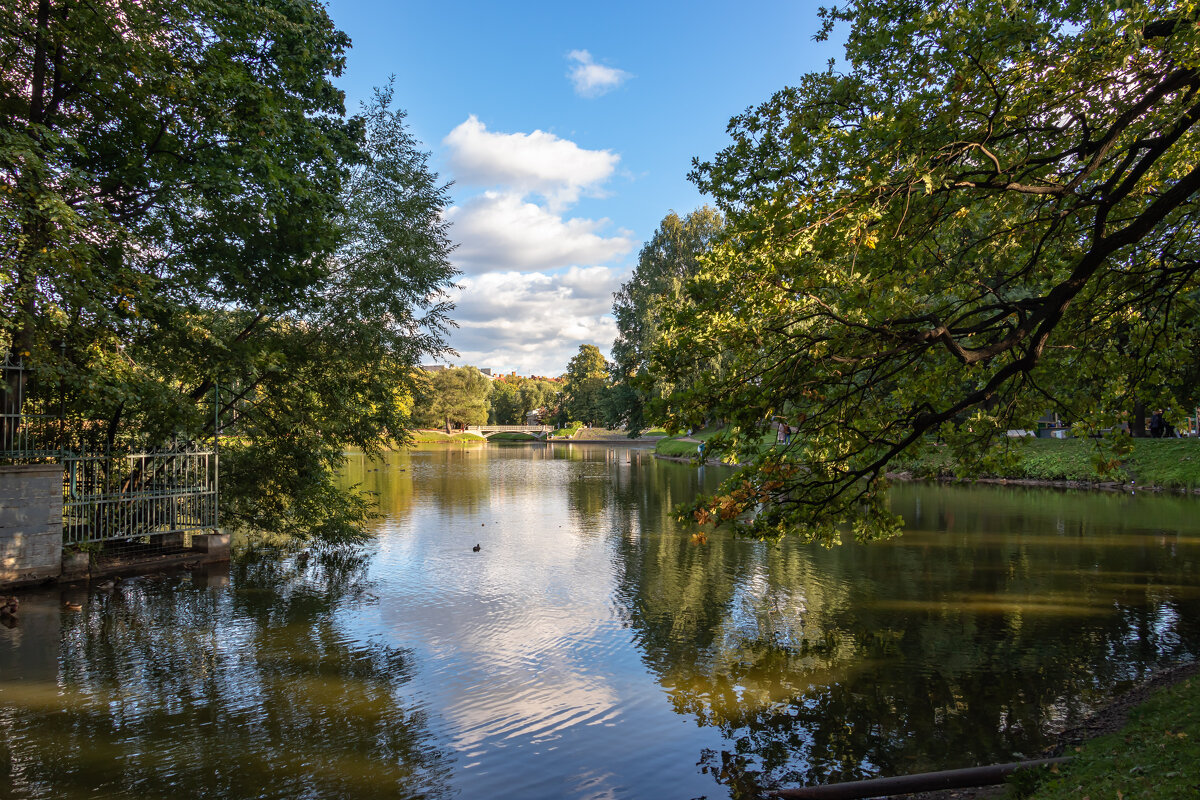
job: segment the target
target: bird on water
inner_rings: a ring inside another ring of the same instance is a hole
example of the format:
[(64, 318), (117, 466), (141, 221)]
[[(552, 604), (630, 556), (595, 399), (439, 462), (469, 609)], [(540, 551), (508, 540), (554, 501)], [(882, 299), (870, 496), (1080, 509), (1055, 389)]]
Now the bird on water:
[(477, 543), (473, 548), (472, 547), (473, 552), (479, 552), (481, 549), (481, 545)]

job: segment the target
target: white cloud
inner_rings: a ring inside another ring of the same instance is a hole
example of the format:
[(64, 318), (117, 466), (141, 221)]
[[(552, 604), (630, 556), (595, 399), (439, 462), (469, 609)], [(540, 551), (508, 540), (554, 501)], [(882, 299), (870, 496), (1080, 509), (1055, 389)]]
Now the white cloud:
[(573, 50), (568, 55), (568, 60), (575, 62), (569, 73), (576, 94), (583, 97), (591, 98), (600, 96), (618, 87), (633, 75), (619, 69), (595, 63), (591, 54), (586, 50)]
[(451, 335), (451, 343), (460, 355), (454, 362), (526, 374), (559, 375), (581, 344), (595, 344), (606, 353), (616, 334), (615, 322), (611, 316), (612, 293), (620, 286), (622, 274), (608, 266), (583, 267), (575, 267), (560, 273), (516, 272), (494, 273), (463, 279), (454, 315), (459, 327)]
[(601, 263), (630, 252), (634, 245), (632, 239), (622, 233), (606, 237), (599, 232), (609, 224), (607, 219), (564, 218), (536, 204), (524, 201), (519, 194), (512, 192), (486, 192), (446, 211), (446, 219), (452, 223), (451, 235), (458, 244), (453, 256), (454, 263), (467, 274), (509, 270), (523, 271), (556, 269), (568, 266)]
[(610, 232), (609, 219), (570, 218), (563, 212), (583, 195), (601, 197), (603, 184), (612, 176), (621, 157), (607, 150), (587, 150), (547, 132), (493, 133), (472, 114), (443, 139), (455, 183), (481, 187), (487, 190), (469, 197), (445, 212), (457, 248), (451, 258), (463, 272), (453, 316), (459, 326), (450, 336), (450, 345), (460, 353), (452, 362), (527, 374), (560, 375), (581, 344), (594, 344), (607, 351), (617, 332), (611, 313), (612, 293), (619, 287), (621, 274), (606, 264), (627, 255), (636, 245), (629, 231)]
[(545, 197), (552, 207), (558, 208), (577, 201), (582, 193), (599, 194), (599, 186), (613, 174), (620, 157), (608, 150), (585, 150), (573, 142), (539, 130), (528, 133), (497, 133), (489, 131), (473, 114), (446, 135), (443, 143), (449, 150), (451, 170), (457, 182), (480, 186), (501, 186), (522, 193), (536, 193)]

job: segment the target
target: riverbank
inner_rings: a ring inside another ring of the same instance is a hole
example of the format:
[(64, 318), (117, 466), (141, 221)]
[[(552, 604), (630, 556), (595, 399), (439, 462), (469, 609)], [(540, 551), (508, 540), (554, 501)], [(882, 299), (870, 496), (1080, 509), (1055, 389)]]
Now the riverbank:
[(439, 430), (420, 429), (412, 432), (412, 442), (419, 444), (442, 443), (531, 442), (562, 442), (623, 444), (638, 443), (645, 444), (658, 442), (665, 437), (665, 433), (646, 432), (641, 436), (630, 438), (626, 430), (595, 428), (581, 428), (558, 431), (546, 438), (540, 438), (527, 433), (515, 432), (504, 432), (485, 437), (469, 432), (457, 432), (449, 434)]
[[(1117, 491), (1166, 491), (1200, 493), (1200, 439), (1137, 439), (1130, 441), (1131, 449), (1116, 464), (1106, 464), (1093, 439), (1043, 439), (1025, 438), (1006, 441), (996, 449), (1004, 449), (1004, 471), (987, 471), (969, 478), (961, 477), (965, 471), (947, 447), (938, 445), (929, 448), (918, 457), (899, 457), (887, 477), (895, 480), (921, 480), (958, 481), (1025, 486)], [(692, 462), (696, 460), (699, 444), (719, 432), (710, 429), (690, 435), (660, 440), (655, 449), (656, 456), (665, 460)], [(707, 459), (706, 464), (721, 464), (716, 459)], [(773, 443), (765, 442), (762, 447), (770, 447)]]
[(412, 441), (419, 444), (434, 443), (485, 443), (487, 439), (476, 434), (463, 432), (448, 434), (443, 431), (435, 430), (421, 429), (412, 431)]
[[(1117, 490), (1169, 490), (1191, 492), (1200, 490), (1200, 439), (1135, 439), (1130, 442), (1131, 449), (1114, 464), (1107, 463), (1092, 439), (1040, 439), (1026, 438), (1007, 441), (997, 448), (997, 454), (1006, 456), (1003, 470), (986, 471), (974, 479), (978, 481), (1022, 485)], [(919, 456), (896, 459), (894, 478), (957, 480), (964, 470), (946, 446), (933, 446)]]

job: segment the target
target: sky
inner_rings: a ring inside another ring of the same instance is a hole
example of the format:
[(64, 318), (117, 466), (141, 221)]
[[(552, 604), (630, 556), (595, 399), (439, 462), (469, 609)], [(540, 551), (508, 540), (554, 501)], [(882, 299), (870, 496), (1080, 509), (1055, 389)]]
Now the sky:
[(393, 75), (396, 102), (442, 180), (451, 184), (450, 236), (457, 245), (451, 259), (461, 272), (453, 292), (455, 328), (448, 343), (458, 352), (444, 361), (527, 375), (559, 376), (582, 344), (595, 344), (607, 355), (617, 332), (611, 312), (613, 294), (631, 275), (640, 249), (670, 210), (685, 215), (707, 202), (687, 178), (694, 156), (707, 161), (730, 142), (725, 128), (731, 118), (842, 55), (840, 45), (812, 41), (819, 27), (817, 3), (749, 0), (740, 3), (690, 2), (523, 3), (333, 0), (327, 4), (334, 23), (352, 38), (346, 70), (336, 83), (347, 93), (347, 109), (353, 112)]

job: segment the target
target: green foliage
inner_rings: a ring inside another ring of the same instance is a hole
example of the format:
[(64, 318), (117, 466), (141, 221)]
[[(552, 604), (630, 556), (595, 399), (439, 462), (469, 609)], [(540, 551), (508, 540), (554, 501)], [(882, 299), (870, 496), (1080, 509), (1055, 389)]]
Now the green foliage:
[(605, 420), (605, 406), (608, 387), (608, 362), (595, 345), (585, 344), (580, 346), (579, 351), (570, 361), (565, 375), (566, 381), (560, 413), (571, 419), (581, 420), (584, 424), (601, 425)]
[(64, 409), (78, 432), (142, 446), (212, 437), (215, 389), (220, 388), (219, 425), (227, 436), (222, 479), (222, 516), (228, 523), (342, 540), (358, 535), (370, 509), (365, 499), (338, 491), (336, 476), (346, 446), (372, 452), (405, 434), (415, 365), (424, 354), (441, 354), (449, 307), (443, 297), (453, 275), (443, 212), (449, 201), (384, 88), (358, 117), (348, 117), (333, 79), (341, 73), (348, 38), (334, 27), (322, 5), (308, 1), (113, 0), (98, 5), (59, 0), (30, 4), (0, 0), (0, 213), (2, 344), (11, 344), (34, 369), (26, 394), (36, 410)]
[(445, 369), (425, 374), (423, 384), (416, 395), (414, 415), (417, 424), (423, 427), (444, 427), (448, 430), (455, 425), (482, 425), (488, 421), (488, 400), (492, 382), (475, 367), (466, 366)]
[(1058, 773), (1042, 772), (1042, 784), (1030, 794), (1022, 795), (1037, 800), (1063, 800), (1083, 797), (1170, 800), (1196, 797), (1198, 789), (1196, 764), (1200, 763), (1200, 679), (1191, 677), (1175, 685), (1156, 692), (1149, 701), (1133, 710), (1124, 730), (1086, 742), (1068, 763), (1059, 768)]
[(505, 380), (497, 380), (492, 382), (488, 398), (489, 422), (495, 424), (524, 424), (522, 419), (519, 423), (520, 415), (520, 410), (517, 398), (517, 389), (516, 385)]
[[(967, 474), (986, 471), (1006, 428), (1028, 428), (1048, 408), (1086, 429), (1113, 428), (1136, 403), (1167, 404), (1185, 366), (1194, 365), (1200, 307), (1196, 193), (1200, 188), (1200, 28), (1182, 18), (1188, 11), (1171, 3), (1060, 2), (1025, 4), (968, 1), (927, 6), (863, 0), (822, 12), (828, 31), (848, 25), (847, 70), (812, 73), (731, 122), (732, 144), (709, 162), (696, 164), (692, 177), (726, 216), (725, 234), (708, 250), (676, 309), (664, 319), (651, 363), (657, 378), (677, 385), (664, 406), (668, 428), (694, 427), (713, 415), (730, 423), (733, 434), (713, 443), (714, 450), (749, 464), (719, 495), (694, 509), (697, 519), (720, 519), (762, 536), (791, 532), (832, 542), (844, 523), (866, 538), (899, 530), (883, 499), (888, 466), (902, 453), (918, 456), (936, 435)], [(765, 422), (778, 414), (796, 429), (791, 448), (757, 451)], [(721, 370), (696, 372), (696, 362), (719, 358)]]
[(540, 409), (554, 409), (557, 404), (558, 384), (544, 379), (503, 376), (493, 381), (489, 398), (489, 421), (496, 424), (504, 424), (521, 425), (526, 424), (528, 413)]
[[(612, 348), (614, 362), (611, 369), (614, 385), (606, 409), (607, 425), (616, 428), (628, 428), (633, 436), (647, 425), (647, 403), (669, 392), (671, 385), (663, 383), (661, 377), (650, 374), (648, 362), (651, 350), (659, 338), (664, 310), (677, 305), (683, 294), (684, 283), (699, 270), (700, 256), (708, 250), (723, 227), (722, 216), (708, 205), (682, 218), (672, 211), (665, 217), (649, 241), (642, 247), (633, 275), (614, 296), (613, 311), (619, 332)], [(698, 363), (695, 369), (713, 368)]]

